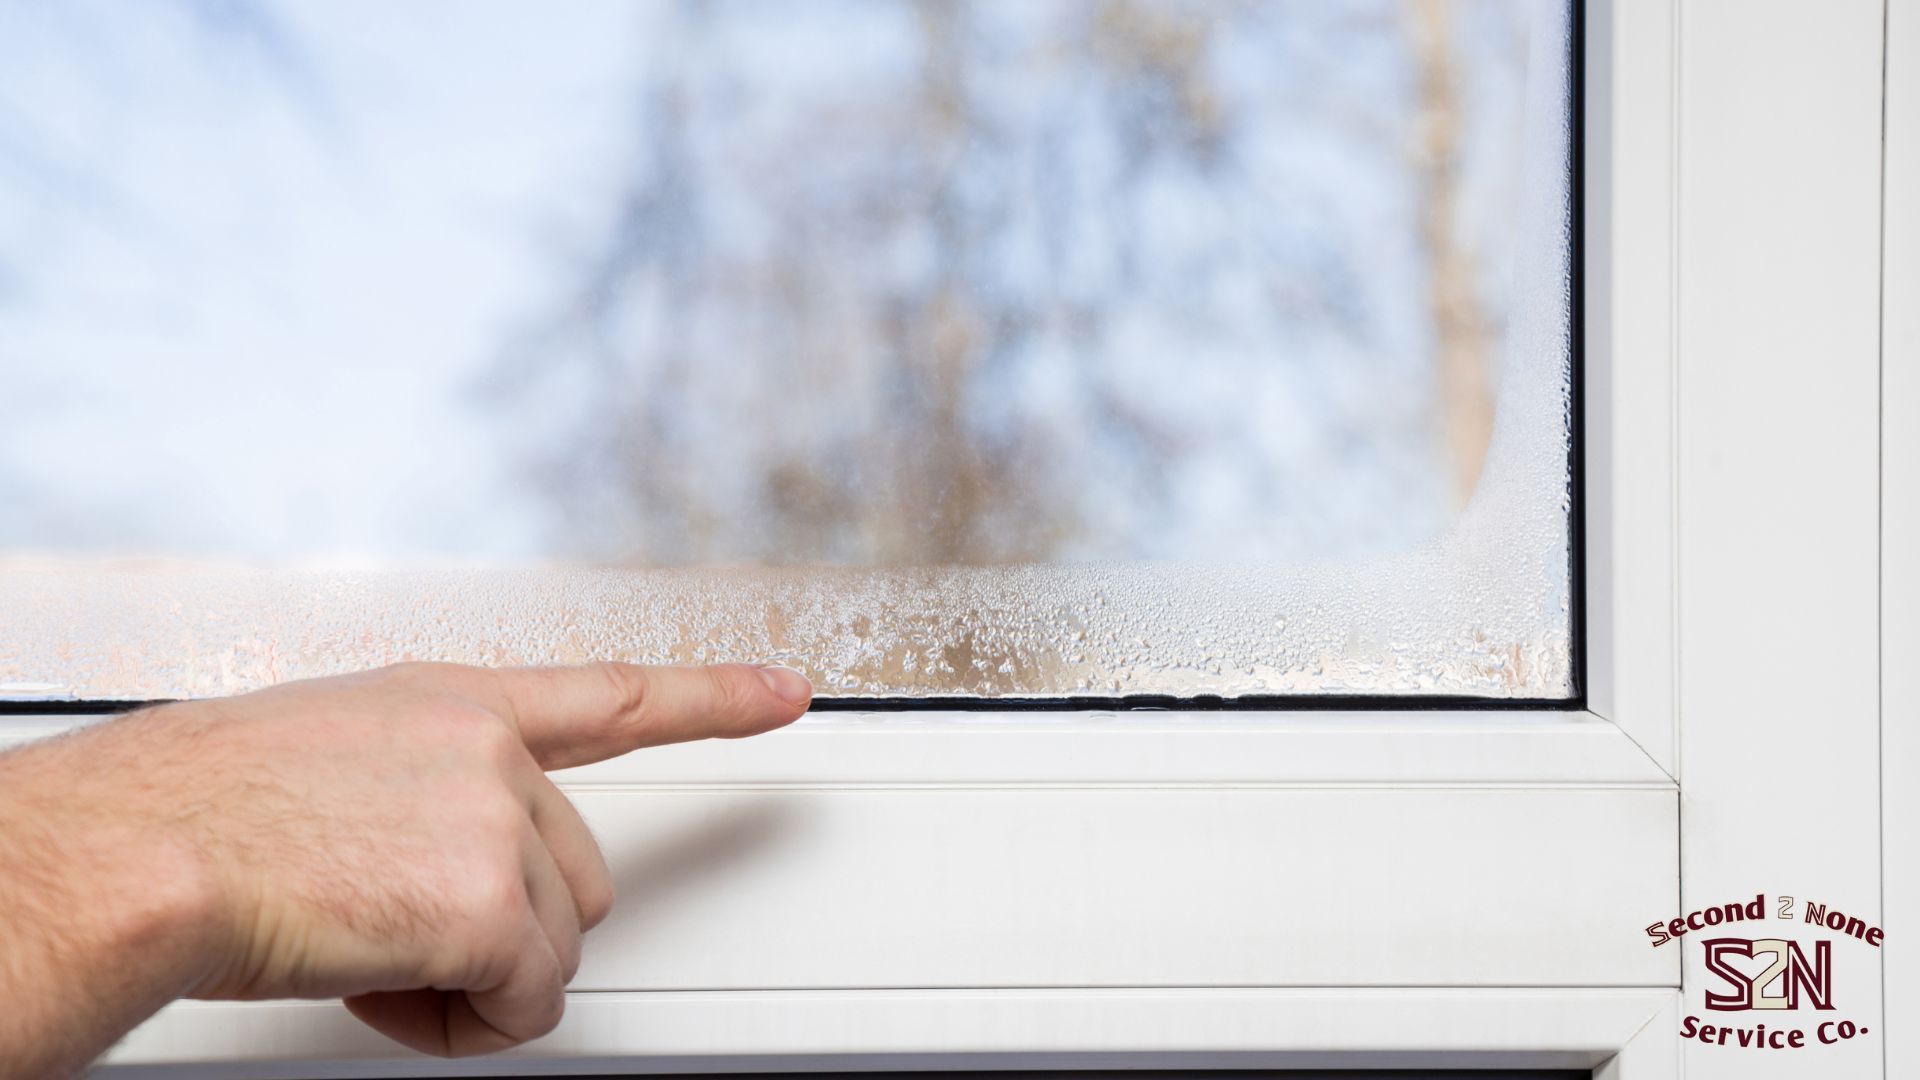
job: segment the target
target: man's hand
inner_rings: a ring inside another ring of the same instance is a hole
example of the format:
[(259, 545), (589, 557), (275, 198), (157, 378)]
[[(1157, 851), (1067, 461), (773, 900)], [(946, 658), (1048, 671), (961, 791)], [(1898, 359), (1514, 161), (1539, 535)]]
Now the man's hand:
[(576, 811), (543, 773), (663, 743), (758, 734), (790, 722), (806, 710), (812, 688), (792, 671), (748, 667), (650, 668), (611, 664), (574, 668), (495, 670), (415, 663), (361, 675), (294, 683), (234, 698), (164, 706), (0, 757), (0, 1076), (77, 1068), (170, 998), (342, 997), (358, 1018), (408, 1046), (442, 1056), (490, 1052), (548, 1033), (561, 1018), (564, 986), (579, 965), (582, 932), (604, 919), (614, 899), (605, 860)]

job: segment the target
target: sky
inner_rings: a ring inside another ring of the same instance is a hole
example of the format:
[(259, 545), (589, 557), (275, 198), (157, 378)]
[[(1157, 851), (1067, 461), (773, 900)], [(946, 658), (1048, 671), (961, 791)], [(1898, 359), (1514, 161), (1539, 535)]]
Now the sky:
[(279, 6), (270, 38), (181, 4), (0, 4), (0, 246), (7, 270), (0, 298), (0, 353), (11, 417), (0, 433), (0, 482), (13, 485), (0, 540), (266, 554), (514, 557), (535, 547), (534, 510), (494, 451), (499, 439), (463, 387), (551, 280), (540, 237), (569, 212), (553, 191), (588, 199), (618, 152), (634, 18), (622, 3), (571, 3), (557, 20), (528, 5), (496, 4), (455, 19), (444, 5), (352, 2)]
[[(633, 151), (635, 89), (660, 57), (643, 47), (665, 6), (582, 0), (563, 5), (334, 2), (251, 4), (193, 0), (133, 5), (84, 0), (59, 5), (0, 0), (0, 382), (9, 420), (0, 430), (0, 549), (127, 551), (317, 560), (529, 560), (556, 552), (552, 506), (525, 473), (521, 424), (573, 424), (571, 414), (537, 415), (539, 397), (504, 410), (480, 393), (507, 341), (571, 298), (571, 276), (620, 200)], [(738, 68), (830, 79), (828, 41), (875, 64), (889, 46), (880, 20), (796, 20), (783, 25), (741, 19), (722, 45)], [(1217, 368), (1162, 368), (1184, 345), (1150, 324), (1128, 362), (1155, 367), (1132, 381), (1148, 399), (1236, 402), (1236, 384)], [(1320, 493), (1324, 506), (1359, 498), (1404, 541), (1428, 535), (1446, 520), (1441, 499), (1409, 499), (1418, 483), (1361, 472)], [(1304, 147), (1285, 167), (1346, 198), (1330, 208), (1357, 221), (1405, 211), (1332, 148)], [(1197, 526), (1179, 544), (1200, 545), (1248, 501), (1226, 469), (1199, 470), (1181, 483)], [(1259, 453), (1294, 453), (1313, 409), (1269, 393)], [(1498, 235), (1503, 174), (1475, 165), (1468, 174), (1475, 234)], [(1474, 101), (1497, 121), (1512, 111), (1497, 70)], [(1379, 337), (1423, 362), (1418, 331), (1392, 324)], [(1186, 211), (1177, 190), (1155, 219), (1177, 234)], [(1007, 393), (1046, 400), (1044, 365)], [(1235, 54), (1222, 62), (1257, 85), (1262, 57)], [(1417, 279), (1392, 286), (1402, 312), (1416, 306)], [(763, 114), (739, 118), (741, 138), (781, 121)], [(1396, 267), (1390, 252), (1365, 265)]]

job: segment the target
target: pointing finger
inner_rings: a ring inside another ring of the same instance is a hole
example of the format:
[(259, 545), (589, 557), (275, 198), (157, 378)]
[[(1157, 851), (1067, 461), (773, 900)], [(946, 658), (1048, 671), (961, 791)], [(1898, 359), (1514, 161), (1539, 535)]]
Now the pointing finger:
[(735, 664), (689, 667), (598, 663), (582, 667), (503, 669), (493, 672), (497, 687), (528, 748), (542, 768), (550, 770), (591, 763), (644, 747), (715, 737), (734, 738), (758, 734), (790, 723), (806, 711), (813, 690), (805, 677), (788, 669)]

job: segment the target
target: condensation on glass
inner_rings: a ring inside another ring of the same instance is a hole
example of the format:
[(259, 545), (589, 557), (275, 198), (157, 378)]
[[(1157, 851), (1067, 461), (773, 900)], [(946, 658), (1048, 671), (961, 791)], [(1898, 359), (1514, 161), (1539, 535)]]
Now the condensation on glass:
[[(0, 15), (0, 148), (22, 167), (0, 175), (0, 360), (12, 393), (0, 446), (0, 699), (150, 699), (219, 694), (411, 658), (488, 663), (773, 661), (795, 665), (839, 697), (1396, 696), (1563, 699), (1573, 695), (1570, 31), (1566, 11), (1535, 3), (825, 2), (377, 7), (393, 32), (369, 39), (366, 3), (107, 9)], [(96, 37), (116, 51), (112, 79), (67, 60)], [(62, 139), (36, 126), (22, 100), (61, 101)]]

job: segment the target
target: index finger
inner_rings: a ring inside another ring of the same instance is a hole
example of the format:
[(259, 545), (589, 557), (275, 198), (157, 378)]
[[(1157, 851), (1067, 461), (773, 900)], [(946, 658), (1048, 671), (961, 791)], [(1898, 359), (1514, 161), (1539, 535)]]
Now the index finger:
[(737, 738), (762, 733), (794, 721), (808, 709), (813, 688), (802, 675), (786, 668), (730, 664), (694, 667), (637, 665), (607, 662), (574, 667), (500, 669), (492, 672), (496, 686), (527, 747), (543, 769), (553, 770), (591, 763), (645, 747), (714, 737)]

